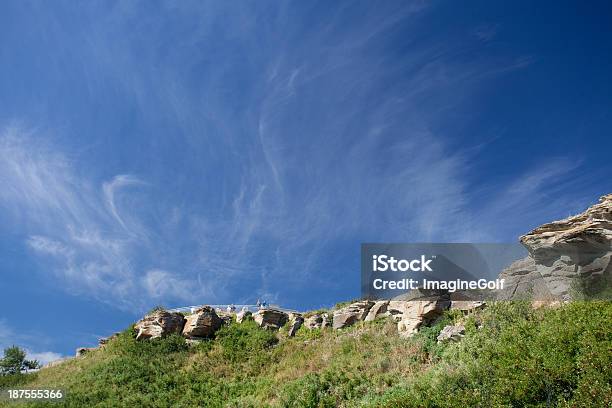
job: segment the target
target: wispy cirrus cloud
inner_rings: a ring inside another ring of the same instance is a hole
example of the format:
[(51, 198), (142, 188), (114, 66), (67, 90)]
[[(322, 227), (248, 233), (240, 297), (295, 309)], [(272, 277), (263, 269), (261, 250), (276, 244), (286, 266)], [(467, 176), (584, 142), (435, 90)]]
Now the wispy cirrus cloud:
[[(358, 243), (369, 241), (425, 241), (514, 240), (527, 211), (545, 220), (553, 204), (566, 198), (573, 168), (567, 158), (526, 158), (504, 178), (496, 176), (494, 166), (480, 167), (495, 142), (480, 148), (481, 140), (465, 131), (478, 116), (491, 83), (531, 67), (538, 60), (521, 54), (474, 52), (474, 48), (494, 39), (501, 27), (488, 24), (461, 35), (438, 36), (438, 31), (423, 33), (434, 5), (421, 1), (333, 7), (314, 17), (307, 3), (287, 3), (275, 8), (226, 3), (169, 3), (155, 12), (132, 3), (98, 11), (83, 31), (87, 44), (69, 43), (84, 70), (81, 77), (96, 104), (112, 101), (105, 114), (123, 124), (116, 127), (97, 122), (103, 130), (97, 136), (98, 150), (82, 163), (68, 153), (83, 140), (53, 145), (42, 132), (15, 127), (5, 129), (0, 140), (0, 201), (8, 224), (21, 231), (34, 254), (56, 262), (54, 271), (71, 291), (127, 307), (137, 303), (251, 301), (263, 296), (292, 301), (301, 288), (333, 286), (358, 268)], [(478, 172), (488, 172), (485, 184)]]
[[(494, 232), (490, 223), (504, 211), (506, 191), (517, 187), (518, 180), (504, 180), (489, 191), (486, 199), (473, 192), (474, 164), (478, 152), (470, 152), (469, 146), (457, 147), (455, 129), (461, 127), (460, 117), (471, 116), (470, 107), (492, 81), (529, 67), (535, 60), (525, 55), (464, 55), (461, 51), (495, 38), (501, 26), (487, 23), (459, 38), (422, 37), (419, 28), (434, 5), (426, 2), (402, 2), (361, 13), (342, 7), (313, 21), (303, 22), (292, 18), (291, 7), (270, 8), (183, 4), (166, 12), (174, 16), (208, 22), (195, 24), (178, 47), (166, 47), (165, 15), (152, 17), (146, 26), (130, 26), (132, 44), (107, 40), (113, 31), (122, 31), (133, 19), (133, 11), (118, 8), (104, 25), (94, 29), (98, 63), (116, 74), (118, 83), (146, 118), (153, 118), (160, 109), (184, 136), (184, 156), (197, 151), (197, 163), (186, 163), (185, 170), (200, 175), (202, 194), (176, 218), (183, 227), (182, 241), (189, 241), (198, 258), (185, 264), (191, 275), (214, 281), (218, 288), (234, 288), (245, 280), (262, 294), (281, 281), (325, 280), (325, 258), (328, 252), (348, 242), (421, 240), (454, 241), (475, 237), (499, 240), (508, 238)], [(542, 204), (538, 194), (524, 193), (520, 202), (523, 207)], [(392, 43), (401, 44), (403, 52), (387, 54), (378, 50)], [(213, 22), (219, 13), (229, 16), (222, 28)], [(131, 53), (133, 43), (144, 47), (136, 60)], [(267, 20), (270, 26), (259, 36), (252, 35)], [(539, 168), (526, 169), (520, 178), (538, 174)], [(475, 208), (483, 208), (490, 214), (488, 224)], [(148, 281), (155, 289), (160, 273), (153, 273)], [(185, 75), (190, 69), (198, 72), (197, 79)], [(232, 38), (220, 46), (216, 38)], [(211, 55), (218, 56), (214, 64), (208, 63)], [(234, 69), (245, 62), (249, 69)]]
[(127, 189), (147, 186), (143, 181), (132, 175), (117, 175), (99, 187), (78, 172), (65, 154), (54, 149), (45, 138), (17, 127), (7, 127), (0, 136), (0, 200), (6, 224), (21, 230), (29, 247), (38, 255), (52, 261), (54, 277), (59, 278), (59, 284), (72, 292), (111, 303), (116, 306), (144, 308), (163, 294), (165, 300), (192, 300), (204, 293), (204, 287), (189, 277), (177, 275), (167, 271), (163, 271), (164, 285), (159, 282), (160, 275), (142, 269), (134, 260), (144, 254), (150, 263), (161, 262), (147, 238), (149, 227), (139, 221), (140, 214), (130, 208), (120, 208), (118, 202)]
[(126, 231), (130, 232), (130, 230), (123, 219), (118, 210), (115, 198), (121, 191), (122, 189), (133, 186), (141, 186), (145, 184), (143, 181), (131, 175), (116, 175), (111, 181), (103, 183), (102, 187), (107, 208), (115, 219)]

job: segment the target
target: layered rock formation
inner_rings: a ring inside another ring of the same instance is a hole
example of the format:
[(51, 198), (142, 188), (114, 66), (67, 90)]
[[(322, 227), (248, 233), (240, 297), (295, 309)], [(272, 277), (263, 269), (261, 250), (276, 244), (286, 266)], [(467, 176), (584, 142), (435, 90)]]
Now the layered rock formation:
[(288, 314), (282, 311), (273, 309), (262, 309), (253, 314), (253, 317), (255, 321), (260, 327), (268, 329), (277, 330), (286, 324), (289, 319)]
[(302, 315), (298, 313), (290, 313), (289, 316), (289, 321), (288, 336), (293, 337), (302, 325), (304, 321), (304, 319)]
[(519, 241), (528, 249), (529, 256), (514, 263), (500, 274), (500, 278), (506, 279), (506, 289), (500, 294), (499, 299), (529, 298), (540, 301), (545, 300), (570, 300), (577, 297), (597, 295), (610, 288), (612, 280), (612, 193), (600, 198), (599, 203), (592, 206), (582, 213), (562, 220), (545, 224), (522, 236)]
[(386, 316), (387, 314), (387, 309), (389, 302), (390, 301), (382, 300), (380, 301), (376, 301), (372, 307), (370, 309), (367, 315), (364, 320), (365, 321), (372, 321), (382, 316)]
[(232, 323), (234, 315), (235, 314), (227, 312), (219, 311), (217, 310), (216, 312), (218, 316), (221, 320), (223, 325), (229, 325)]
[(306, 318), (303, 325), (309, 329), (319, 329), (327, 327), (331, 327), (331, 320), (328, 313), (317, 313), (313, 315)]
[(332, 326), (335, 329), (343, 328), (351, 325), (358, 321), (363, 321), (374, 304), (374, 302), (369, 300), (364, 300), (352, 303), (334, 312)]
[(179, 313), (174, 313), (163, 310), (157, 310), (144, 317), (143, 319), (136, 323), (135, 328), (137, 332), (136, 340), (149, 339), (161, 337), (174, 333), (181, 333), (185, 323), (185, 317)]
[[(335, 311), (333, 317), (333, 329), (340, 329), (354, 324), (359, 321), (371, 321), (381, 317), (391, 317), (397, 324), (399, 334), (406, 337), (413, 335), (423, 325), (431, 324), (441, 317), (445, 310), (450, 309), (451, 303), (448, 294), (428, 291), (416, 290), (390, 301), (384, 300), (374, 302), (367, 300), (357, 301)], [(322, 327), (323, 317), (319, 314), (306, 319), (305, 326), (310, 329)], [(460, 305), (467, 310), (471, 310), (482, 307), (483, 302), (470, 302)]]
[(411, 291), (388, 302), (386, 314), (392, 318), (397, 322), (398, 332), (401, 336), (408, 337), (416, 333), (421, 326), (430, 324), (436, 321), (446, 310), (450, 308), (451, 303), (449, 294), (443, 291), (436, 290), (436, 291), (420, 289), (416, 289)]
[(217, 330), (223, 325), (223, 321), (217, 314), (213, 308), (209, 306), (205, 306), (198, 309), (193, 313), (187, 316), (182, 333), (185, 338), (207, 338), (212, 337)]

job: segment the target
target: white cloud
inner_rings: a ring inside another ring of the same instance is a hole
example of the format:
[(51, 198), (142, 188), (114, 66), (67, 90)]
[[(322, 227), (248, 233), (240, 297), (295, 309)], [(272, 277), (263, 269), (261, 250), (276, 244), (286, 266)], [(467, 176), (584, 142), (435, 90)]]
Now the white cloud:
[[(65, 357), (58, 353), (50, 351), (42, 351), (34, 352), (30, 350), (29, 345), (31, 342), (33, 336), (21, 333), (17, 333), (9, 327), (5, 320), (0, 319), (0, 353), (7, 347), (16, 346), (20, 347), (26, 351), (26, 358), (31, 359), (38, 360), (41, 365), (60, 359)], [(1, 353), (0, 358), (2, 357)]]
[(131, 175), (117, 175), (109, 182), (103, 183), (103, 190), (107, 207), (115, 219), (125, 230), (130, 231), (120, 215), (115, 201), (115, 197), (119, 190), (126, 187), (142, 185), (144, 184), (141, 180)]
[(193, 280), (178, 279), (170, 273), (166, 271), (156, 269), (156, 270), (147, 271), (142, 280), (144, 287), (151, 298), (160, 299), (171, 297), (183, 299), (190, 299), (192, 291), (196, 290)]
[(26, 349), (27, 356), (26, 358), (30, 360), (37, 360), (41, 366), (45, 366), (51, 362), (59, 360), (66, 358), (66, 356), (61, 355), (61, 354), (49, 351), (43, 352), (32, 352)]
[(68, 223), (78, 223), (90, 217), (92, 210), (85, 199), (86, 195), (78, 196), (72, 187), (76, 181), (70, 169), (68, 160), (64, 157), (49, 149), (44, 139), (36, 138), (32, 132), (27, 132), (16, 126), (9, 126), (1, 131), (0, 138), (0, 199), (8, 208), (13, 210), (13, 216), (31, 219), (43, 228), (47, 228), (58, 219)]
[(152, 245), (148, 240), (148, 227), (139, 220), (140, 212), (129, 206), (120, 207), (121, 198), (132, 190), (145, 187), (146, 183), (132, 175), (118, 175), (97, 187), (73, 166), (72, 162), (33, 132), (26, 132), (17, 127), (7, 127), (0, 135), (0, 204), (3, 209), (6, 223), (23, 232), (27, 244), (45, 265), (44, 269), (53, 271), (61, 286), (69, 291), (125, 308), (147, 308), (153, 300), (191, 300), (203, 294), (204, 289), (192, 279), (184, 278), (167, 271), (161, 275), (140, 270), (134, 259), (144, 254), (151, 262), (165, 262), (157, 253), (162, 247)]

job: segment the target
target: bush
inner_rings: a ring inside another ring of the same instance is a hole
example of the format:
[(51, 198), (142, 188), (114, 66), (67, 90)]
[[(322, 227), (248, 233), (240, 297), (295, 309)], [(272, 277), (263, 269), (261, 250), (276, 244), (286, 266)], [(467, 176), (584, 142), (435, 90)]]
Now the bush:
[(4, 390), (13, 387), (21, 386), (35, 380), (37, 375), (36, 373), (26, 374), (19, 373), (19, 374), (8, 375), (0, 376), (0, 390)]
[(232, 362), (243, 362), (256, 357), (261, 356), (261, 353), (278, 342), (276, 335), (273, 331), (261, 329), (255, 321), (245, 321), (240, 324), (235, 324), (221, 328), (216, 335), (216, 339), (223, 349), (223, 356), (228, 360)]
[(440, 362), (431, 370), (371, 401), (371, 406), (406, 407), (507, 406), (609, 406), (612, 402), (612, 367), (611, 363), (612, 335), (609, 323), (612, 319), (612, 305), (608, 302), (573, 303), (557, 309), (532, 310), (527, 304), (520, 302), (507, 302), (494, 305), (482, 315), (482, 329), (471, 330), (461, 343), (450, 346), (440, 354)]
[(344, 373), (336, 371), (329, 370), (319, 374), (311, 373), (285, 386), (281, 392), (280, 405), (286, 408), (332, 408), (340, 406), (343, 402), (359, 398), (366, 393), (367, 385), (367, 379), (363, 377), (352, 377)]

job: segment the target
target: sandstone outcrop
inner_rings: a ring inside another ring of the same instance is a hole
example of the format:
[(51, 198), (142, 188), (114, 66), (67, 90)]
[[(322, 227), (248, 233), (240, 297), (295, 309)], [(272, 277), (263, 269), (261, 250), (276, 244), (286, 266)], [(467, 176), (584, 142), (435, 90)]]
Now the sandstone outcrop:
[(612, 280), (612, 193), (600, 198), (599, 203), (592, 206), (582, 213), (562, 220), (545, 224), (522, 236), (519, 241), (528, 249), (529, 257), (514, 263), (500, 274), (500, 278), (506, 278), (506, 287), (499, 297), (501, 299), (514, 299), (523, 297), (538, 300), (570, 300), (577, 296), (588, 296), (595, 295), (609, 288)]
[(442, 329), (440, 333), (437, 337), (437, 343), (450, 342), (455, 342), (459, 341), (464, 337), (465, 333), (465, 327), (462, 325), (447, 325)]
[(143, 319), (136, 323), (135, 328), (137, 331), (136, 339), (139, 340), (156, 338), (165, 336), (174, 333), (181, 333), (185, 323), (185, 318), (180, 313), (168, 312), (164, 310), (157, 310), (147, 315)]
[(406, 302), (407, 306), (398, 323), (398, 331), (401, 336), (408, 337), (416, 333), (421, 326), (425, 325), (429, 325), (435, 322), (449, 306), (449, 301), (441, 299), (434, 299), (430, 300), (419, 300)]
[(207, 338), (212, 337), (217, 330), (223, 325), (223, 321), (217, 314), (213, 307), (205, 306), (198, 309), (193, 313), (187, 316), (185, 322), (182, 332), (183, 336), (187, 338)]
[(333, 312), (333, 328), (338, 329), (346, 327), (351, 325), (358, 321), (363, 321), (374, 304), (375, 302), (368, 300), (361, 301), (355, 302), (347, 306)]
[(365, 317), (364, 321), (372, 321), (382, 316), (386, 316), (387, 308), (389, 303), (390, 302), (386, 300), (382, 300), (380, 301), (376, 301), (372, 307), (370, 309), (366, 317)]
[(441, 291), (434, 291), (418, 289), (410, 291), (406, 294), (389, 301), (387, 308), (387, 313), (397, 322), (398, 332), (402, 337), (409, 337), (416, 333), (421, 326), (432, 324), (441, 317), (445, 310), (449, 309), (451, 303), (449, 294)]
[(233, 313), (231, 313), (220, 311), (217, 310), (216, 312), (218, 316), (221, 320), (223, 325), (230, 325), (233, 321), (233, 317), (234, 317)]
[(298, 313), (290, 313), (289, 316), (289, 323), (288, 336), (291, 337), (295, 336), (296, 333), (302, 325), (304, 321), (304, 319), (302, 315)]
[(263, 328), (277, 330), (286, 324), (289, 318), (288, 314), (279, 310), (271, 309), (262, 309), (253, 314), (253, 318), (258, 325)]
[(331, 321), (328, 313), (318, 313), (308, 317), (304, 321), (304, 326), (310, 329), (318, 329), (331, 326)]
[(322, 316), (322, 322), (321, 327), (323, 328), (328, 327), (332, 327), (333, 321), (333, 315), (329, 316), (331, 315), (328, 313), (324, 313)]
[(529, 256), (514, 262), (500, 273), (499, 277), (505, 280), (505, 287), (498, 295), (498, 300), (505, 300), (535, 297), (545, 298), (551, 296), (550, 292), (542, 279), (542, 277), (537, 271), (535, 261)]

